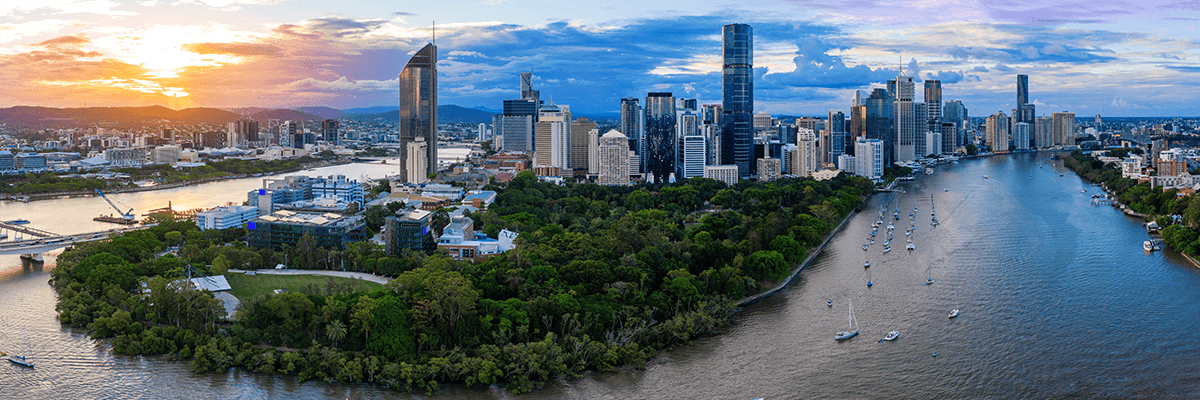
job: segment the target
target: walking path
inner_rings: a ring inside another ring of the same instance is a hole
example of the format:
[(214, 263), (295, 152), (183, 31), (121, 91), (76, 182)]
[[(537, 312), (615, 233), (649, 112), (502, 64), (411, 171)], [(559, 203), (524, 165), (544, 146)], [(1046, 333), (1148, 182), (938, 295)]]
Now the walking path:
[[(316, 275), (340, 277), (364, 280), (381, 284), (386, 284), (390, 279), (385, 277), (366, 273), (342, 271), (312, 270), (288, 269), (260, 269), (251, 271), (256, 274), (273, 275)], [(229, 269), (228, 273), (245, 273), (245, 270)]]

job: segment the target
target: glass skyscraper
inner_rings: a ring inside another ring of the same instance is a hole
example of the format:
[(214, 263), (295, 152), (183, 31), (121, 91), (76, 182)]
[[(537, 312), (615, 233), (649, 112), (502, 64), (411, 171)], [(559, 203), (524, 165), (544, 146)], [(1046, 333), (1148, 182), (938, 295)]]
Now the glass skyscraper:
[(737, 165), (739, 177), (746, 177), (754, 174), (755, 163), (753, 159), (753, 84), (752, 80), (753, 58), (753, 37), (752, 28), (745, 24), (731, 24), (723, 26), (723, 103), (721, 153), (721, 163), (725, 165)]
[(675, 100), (671, 92), (652, 92), (647, 95), (644, 112), (645, 118), (644, 140), (645, 148), (641, 158), (643, 167), (646, 173), (653, 175), (656, 182), (664, 182), (674, 170), (676, 135), (676, 123)]
[[(399, 75), (399, 127), (401, 148), (407, 148), (408, 143), (415, 141), (417, 137), (423, 137), (428, 144), (426, 153), (429, 172), (437, 172), (437, 110), (438, 106), (437, 95), (437, 47), (429, 43), (412, 57)], [(407, 155), (405, 151), (400, 151), (400, 179), (410, 183), (414, 178), (407, 175)]]

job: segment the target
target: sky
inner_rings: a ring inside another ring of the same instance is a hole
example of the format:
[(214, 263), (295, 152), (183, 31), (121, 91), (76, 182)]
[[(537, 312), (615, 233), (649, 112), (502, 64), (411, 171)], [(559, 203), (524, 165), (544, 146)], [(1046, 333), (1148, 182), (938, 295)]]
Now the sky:
[(542, 99), (569, 105), (574, 113), (616, 113), (622, 97), (644, 97), (649, 91), (669, 91), (679, 98), (698, 98), (703, 105), (721, 103), (721, 26), (731, 23), (749, 23), (754, 29), (755, 110), (780, 115), (822, 115), (833, 109), (847, 110), (856, 90), (867, 92), (899, 74), (942, 81), (943, 100), (962, 100), (973, 117), (1015, 108), (1015, 74), (1029, 74), (1030, 97), (1039, 115), (1068, 110), (1083, 116), (1200, 116), (1200, 32), (1200, 0), (1111, 1), (1033, 0), (985, 1), (957, 0), (763, 0), (747, 1), (669, 0), (643, 1), (513, 0), (361, 1), (263, 0), (0, 0), (0, 108), (21, 105), (52, 106), (284, 107), (323, 106), (342, 108), (397, 105), (398, 74), (411, 55), (435, 37), (439, 52), (439, 104), (500, 109), (503, 99), (519, 98), (519, 73), (531, 71)]

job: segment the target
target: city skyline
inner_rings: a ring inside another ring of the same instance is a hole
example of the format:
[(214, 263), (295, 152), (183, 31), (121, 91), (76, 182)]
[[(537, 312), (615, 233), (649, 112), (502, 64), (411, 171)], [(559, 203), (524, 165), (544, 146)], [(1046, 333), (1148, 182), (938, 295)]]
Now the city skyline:
[(755, 111), (789, 115), (821, 115), (831, 108), (847, 110), (856, 89), (866, 93), (898, 75), (900, 64), (918, 83), (930, 78), (941, 81), (945, 100), (963, 100), (972, 116), (1016, 109), (1014, 75), (1029, 75), (1029, 99), (1041, 117), (1066, 110), (1082, 115), (1127, 116), (1195, 116), (1197, 107), (1186, 97), (1196, 86), (1189, 77), (1195, 73), (1197, 6), (1164, 1), (1135, 5), (1119, 3), (1016, 3), (1003, 6), (950, 1), (928, 6), (858, 4), (853, 9), (802, 1), (762, 4), (660, 2), (652, 5), (610, 4), (570, 6), (536, 2), (498, 1), (387, 5), (356, 3), (333, 6), (309, 1), (235, 0), (185, 0), (172, 3), (58, 0), (33, 4), (0, 6), (0, 61), (4, 66), (0, 106), (37, 105), (60, 107), (165, 105), (173, 108), (262, 106), (271, 107), (327, 106), (341, 108), (393, 105), (399, 70), (414, 52), (433, 39), (432, 21), (438, 21), (440, 103), (496, 109), (504, 99), (520, 98), (518, 74), (529, 70), (543, 97), (582, 113), (616, 113), (622, 99), (660, 91), (714, 105), (721, 102), (721, 36), (714, 31), (731, 22), (754, 25)]

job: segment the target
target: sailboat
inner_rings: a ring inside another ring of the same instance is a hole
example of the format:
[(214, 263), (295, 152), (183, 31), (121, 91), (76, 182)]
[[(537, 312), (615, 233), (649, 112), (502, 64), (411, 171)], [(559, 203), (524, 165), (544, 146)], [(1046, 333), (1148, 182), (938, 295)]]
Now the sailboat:
[(927, 279), (925, 283), (925, 285), (930, 285), (934, 283), (934, 280), (932, 280), (931, 273), (931, 266), (927, 268)]
[(27, 335), (24, 341), (24, 345), (22, 351), (22, 355), (19, 356), (15, 355), (9, 357), (9, 361), (20, 366), (30, 368), (34, 368), (34, 364), (26, 358), (28, 354), (27, 347)]
[(835, 340), (844, 340), (852, 337), (858, 334), (859, 330), (856, 326), (856, 322), (853, 316), (852, 305), (852, 300), (850, 300), (849, 307), (849, 316), (848, 321), (850, 325), (847, 331), (839, 331), (835, 336)]

